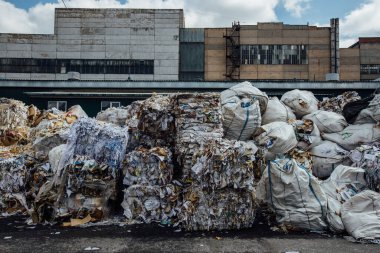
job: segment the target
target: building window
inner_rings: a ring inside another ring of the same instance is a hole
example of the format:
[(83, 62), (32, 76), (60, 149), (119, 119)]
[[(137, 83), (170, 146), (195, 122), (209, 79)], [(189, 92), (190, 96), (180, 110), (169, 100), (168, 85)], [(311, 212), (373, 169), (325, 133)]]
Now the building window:
[(112, 107), (120, 107), (120, 102), (116, 101), (102, 101), (101, 104), (101, 109), (102, 111)]
[(79, 59), (46, 59), (14, 58), (0, 58), (0, 73), (40, 73), (65, 74), (71, 71), (83, 74), (154, 74), (154, 60), (109, 60), (99, 59), (95, 60)]
[(307, 45), (241, 45), (241, 64), (247, 65), (248, 64), (285, 64), (296, 64), (298, 65), (303, 64), (307, 64)]
[(365, 65), (360, 65), (360, 68), (361, 74), (380, 74), (380, 64), (369, 64)]
[(55, 108), (61, 111), (66, 111), (67, 109), (67, 101), (48, 101), (48, 108), (47, 108), (48, 110), (51, 109)]

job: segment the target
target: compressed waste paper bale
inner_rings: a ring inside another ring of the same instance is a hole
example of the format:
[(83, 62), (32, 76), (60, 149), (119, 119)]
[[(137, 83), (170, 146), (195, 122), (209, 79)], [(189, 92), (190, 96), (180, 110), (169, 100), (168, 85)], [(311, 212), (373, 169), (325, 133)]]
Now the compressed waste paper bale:
[(255, 140), (259, 145), (264, 147), (268, 149), (268, 151), (274, 154), (282, 154), (286, 153), (292, 149), (296, 147), (298, 142), (292, 125), (288, 124), (284, 122), (273, 122), (262, 126), (257, 130)]
[(68, 161), (74, 155), (84, 155), (96, 160), (99, 163), (106, 164), (115, 170), (115, 171), (121, 168), (125, 155), (127, 145), (128, 135), (126, 129), (107, 123), (101, 122), (91, 118), (81, 118), (72, 125), (68, 138), (65, 152), (65, 156), (61, 161), (60, 165)]
[(109, 214), (109, 209), (108, 200), (116, 200), (117, 190), (116, 191), (117, 175), (114, 175), (114, 170), (106, 164), (97, 163), (94, 159), (84, 156), (74, 156), (68, 165), (64, 167), (62, 180), (60, 185), (53, 185), (51, 182), (47, 182), (41, 187), (35, 200), (33, 218), (34, 222), (40, 222), (47, 221), (49, 222), (66, 220), (70, 218), (83, 218), (90, 215), (93, 221), (107, 218)]
[(99, 112), (96, 117), (97, 120), (109, 123), (111, 123), (115, 124), (119, 126), (125, 126), (127, 118), (129, 117), (128, 107), (111, 107)]
[(235, 97), (227, 101), (222, 104), (223, 121), (223, 125), (225, 133), (225, 138), (233, 140), (240, 140), (244, 141), (250, 139), (256, 130), (261, 124), (261, 115), (260, 110), (259, 101), (252, 101), (248, 99), (242, 99)]
[(129, 222), (141, 222), (148, 223), (155, 222), (174, 223), (177, 215), (180, 209), (180, 198), (179, 200), (180, 190), (179, 186), (172, 184), (168, 184), (163, 186), (153, 185), (133, 185), (124, 190), (124, 200), (121, 204), (124, 210), (124, 214)]
[(338, 144), (330, 141), (322, 141), (320, 144), (314, 147), (310, 151), (312, 156), (313, 162), (313, 175), (319, 178), (325, 178), (329, 177), (336, 167), (341, 164), (346, 165), (350, 165), (350, 162), (348, 158), (349, 153), (350, 152), (340, 147)]
[(369, 102), (368, 107), (360, 111), (360, 112), (356, 118), (354, 124), (376, 123), (379, 122), (380, 122), (380, 94), (378, 94)]
[(256, 206), (254, 197), (252, 192), (227, 188), (220, 190), (210, 191), (206, 191), (195, 185), (193, 185), (185, 189), (184, 190), (183, 203), (179, 216), (179, 221), (184, 229), (191, 231), (204, 230), (217, 230), (251, 228), (254, 222), (256, 214)]
[(30, 161), (26, 161), (27, 170), (26, 177), (25, 189), (26, 191), (25, 193), (27, 202), (29, 206), (31, 206), (35, 199), (40, 189), (47, 181), (52, 180), (54, 173), (49, 163), (38, 164), (30, 164)]
[(327, 214), (326, 218), (329, 225), (330, 230), (337, 233), (341, 233), (345, 231), (345, 227), (341, 218), (341, 212), (342, 204), (360, 192), (366, 189), (366, 183), (364, 175), (366, 171), (360, 168), (339, 165), (332, 173), (329, 178), (322, 182), (321, 186), (327, 197)]
[(278, 97), (271, 97), (268, 102), (267, 108), (265, 112), (262, 116), (262, 125), (265, 125), (274, 122), (287, 122), (292, 119), (296, 119), (296, 117), (291, 109), (277, 98)]
[(0, 130), (7, 129), (14, 129), (18, 127), (26, 127), (28, 124), (28, 107), (22, 102), (17, 100), (5, 98), (0, 98)]
[(290, 120), (289, 123), (293, 126), (296, 137), (298, 141), (297, 147), (303, 150), (308, 150), (311, 148), (316, 146), (322, 141), (318, 127), (316, 126), (312, 120), (306, 119), (304, 120)]
[(257, 88), (253, 86), (250, 82), (246, 81), (235, 85), (228, 89), (223, 91), (220, 95), (221, 97), (221, 101), (222, 105), (226, 104), (232, 98), (247, 98), (253, 102), (255, 101), (259, 101), (260, 109), (261, 113), (264, 113), (267, 107), (268, 101), (268, 96)]
[(303, 117), (304, 121), (306, 119), (311, 120), (316, 124), (320, 132), (327, 133), (333, 133), (342, 131), (344, 128), (348, 126), (348, 124), (345, 119), (342, 115), (334, 112), (318, 110), (314, 112)]
[(26, 201), (25, 193), (26, 169), (24, 164), (25, 160), (23, 156), (17, 156), (19, 157), (4, 158), (0, 158), (0, 214), (6, 215), (10, 215), (15, 214), (18, 212), (24, 212), (28, 210), (28, 207)]
[(254, 191), (254, 186), (256, 159), (255, 154), (258, 149), (253, 141), (246, 142), (238, 141), (223, 140), (219, 141), (209, 142), (201, 149), (195, 152), (192, 159), (194, 163), (191, 169), (191, 180), (202, 188), (215, 189), (222, 189), (228, 187), (234, 189), (243, 189), (251, 191)]
[(365, 144), (375, 142), (380, 140), (380, 126), (373, 124), (364, 124), (360, 125), (350, 125), (340, 132), (334, 133), (321, 133), (323, 139), (332, 141), (338, 144), (344, 148), (348, 150), (352, 150), (361, 145), (361, 144)]
[(278, 223), (283, 224), (292, 229), (301, 229), (315, 231), (325, 230), (328, 227), (325, 221), (327, 200), (325, 194), (321, 188), (319, 181), (304, 168), (298, 165), (296, 161), (292, 159), (278, 159), (269, 162), (257, 187), (256, 195), (258, 199), (267, 203), (271, 206), (276, 215), (276, 219)]
[(350, 151), (349, 157), (352, 162), (351, 166), (363, 168), (366, 172), (366, 177), (367, 185), (370, 189), (375, 191), (380, 192), (380, 143), (374, 143), (370, 145), (362, 145), (354, 150)]
[(182, 179), (185, 180), (191, 179), (191, 169), (193, 165), (193, 155), (207, 143), (211, 141), (221, 140), (223, 136), (223, 128), (221, 115), (220, 95), (217, 93), (201, 93), (197, 94), (177, 94), (173, 96), (172, 101), (174, 108), (176, 132), (175, 152), (177, 156), (177, 160), (182, 169)]
[[(319, 104), (320, 111), (321, 110), (334, 112), (339, 114), (343, 114), (343, 109), (347, 103), (348, 103), (360, 100), (361, 98), (357, 92), (355, 91), (347, 91), (342, 94), (337, 96), (337, 97), (328, 98), (324, 98)], [(347, 121), (349, 123), (353, 123), (348, 121)]]
[(173, 177), (173, 171), (172, 154), (170, 150), (166, 148), (158, 147), (147, 149), (141, 147), (128, 153), (125, 158), (123, 169), (123, 173), (125, 176), (123, 182), (124, 185), (129, 186), (136, 184), (161, 185), (165, 185), (170, 183)]
[(295, 90), (289, 91), (283, 94), (282, 98), (281, 96), (281, 101), (291, 108), (296, 116), (299, 118), (301, 118), (305, 115), (315, 112), (318, 108), (318, 101), (315, 97), (312, 92), (304, 90), (300, 90), (296, 89)]
[(347, 232), (352, 236), (357, 239), (380, 239), (380, 218), (379, 214), (380, 206), (380, 193), (375, 192), (370, 190), (366, 190), (361, 192), (354, 196), (343, 204), (341, 212), (342, 214), (341, 216), (345, 227)]

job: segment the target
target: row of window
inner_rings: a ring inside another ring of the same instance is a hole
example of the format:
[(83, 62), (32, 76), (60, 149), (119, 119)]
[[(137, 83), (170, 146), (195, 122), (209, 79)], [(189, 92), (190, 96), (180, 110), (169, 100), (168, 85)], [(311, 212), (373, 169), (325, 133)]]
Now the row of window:
[(85, 74), (154, 74), (154, 60), (81, 60), (59, 59), (45, 59), (11, 58), (0, 58), (0, 73), (41, 73), (64, 74), (68, 72), (73, 71)]
[(307, 45), (241, 45), (241, 64), (307, 64)]
[[(66, 111), (67, 109), (67, 101), (48, 101), (48, 104), (47, 108), (50, 109), (55, 108), (61, 111)], [(101, 110), (106, 110), (107, 108), (114, 107), (120, 107), (121, 103), (118, 101), (101, 101)]]
[(369, 64), (365, 65), (360, 65), (360, 68), (361, 74), (380, 74), (380, 64)]

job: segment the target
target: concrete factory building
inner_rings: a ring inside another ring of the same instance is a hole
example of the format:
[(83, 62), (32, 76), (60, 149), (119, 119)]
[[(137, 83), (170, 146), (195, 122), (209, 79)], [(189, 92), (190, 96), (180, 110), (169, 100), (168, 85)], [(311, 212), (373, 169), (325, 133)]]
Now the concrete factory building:
[(164, 80), (183, 81), (227, 81), (250, 80), (287, 80), (326, 81), (326, 75), (334, 81), (340, 73), (341, 80), (370, 80), (380, 77), (379, 69), (380, 63), (380, 39), (368, 40), (362, 38), (352, 48), (339, 50), (339, 19), (331, 19), (329, 27), (320, 27), (305, 25), (288, 25), (281, 23), (259, 23), (255, 25), (242, 25), (235, 23), (229, 28), (185, 28), (183, 10), (179, 9), (56, 9), (55, 18), (55, 30), (53, 35), (10, 34), (0, 34), (0, 79), (35, 80), (68, 80), (68, 72), (79, 72), (81, 80), (139, 80), (160, 81)]

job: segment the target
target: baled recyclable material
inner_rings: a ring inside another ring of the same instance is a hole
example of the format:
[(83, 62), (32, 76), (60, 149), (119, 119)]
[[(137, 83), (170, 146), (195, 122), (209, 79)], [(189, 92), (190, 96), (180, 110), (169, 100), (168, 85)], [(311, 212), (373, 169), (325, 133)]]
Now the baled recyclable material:
[(360, 111), (359, 115), (357, 116), (355, 121), (354, 124), (376, 123), (379, 122), (380, 122), (380, 94), (377, 94), (369, 103), (368, 107)]
[(256, 195), (258, 199), (267, 203), (271, 206), (276, 215), (276, 219), (278, 223), (283, 224), (290, 228), (317, 231), (321, 231), (327, 229), (326, 218), (326, 211), (327, 201), (326, 196), (322, 189), (319, 181), (304, 168), (298, 165), (296, 161), (292, 159), (279, 159), (269, 162), (257, 187)]
[(124, 210), (124, 216), (126, 216), (127, 220), (131, 222), (142, 222), (146, 223), (157, 222), (174, 223), (175, 220), (180, 208), (180, 198), (179, 200), (180, 189), (177, 185), (171, 184), (161, 186), (155, 185), (133, 185), (124, 190), (124, 199), (121, 205)]
[(123, 182), (124, 185), (129, 186), (137, 184), (148, 185), (166, 185), (170, 183), (172, 179), (173, 175), (173, 171), (172, 154), (170, 150), (166, 148), (158, 147), (147, 149), (141, 147), (128, 153), (125, 159), (123, 169), (123, 173), (125, 176)]
[(347, 232), (351, 235), (356, 239), (380, 239), (380, 218), (379, 214), (380, 206), (380, 193), (375, 192), (370, 190), (366, 190), (361, 192), (354, 196), (343, 204), (342, 209), (342, 220)]
[(350, 125), (340, 132), (334, 133), (322, 133), (322, 139), (329, 140), (338, 144), (344, 148), (348, 150), (352, 150), (361, 145), (361, 144), (365, 144), (375, 142), (380, 140), (380, 126), (373, 124), (364, 124), (360, 125)]
[(252, 102), (256, 101), (259, 101), (260, 108), (261, 114), (264, 113), (267, 107), (268, 101), (268, 96), (257, 88), (253, 86), (250, 82), (246, 81), (241, 83), (240, 83), (231, 87), (231, 88), (225, 90), (220, 94), (221, 98), (221, 101), (222, 105), (226, 104), (232, 98), (241, 98), (239, 99), (246, 98)]
[(342, 131), (344, 128), (348, 126), (348, 124), (345, 119), (342, 115), (334, 112), (318, 110), (310, 114), (303, 116), (304, 121), (305, 119), (312, 120), (317, 126), (320, 132), (327, 133), (333, 133)]
[(342, 204), (360, 192), (366, 189), (366, 183), (364, 175), (365, 170), (359, 168), (339, 165), (332, 173), (329, 178), (322, 182), (321, 186), (327, 197), (327, 216), (326, 216), (329, 227), (333, 232), (340, 233), (346, 231), (341, 218), (341, 212)]
[(205, 189), (222, 189), (227, 187), (233, 189), (244, 189), (250, 191), (254, 191), (254, 178), (256, 166), (256, 159), (255, 154), (258, 150), (253, 141), (245, 142), (224, 140), (206, 143), (202, 150), (195, 152), (193, 158), (194, 164), (191, 169), (191, 178), (193, 182)]
[[(327, 111), (335, 112), (339, 114), (343, 114), (343, 109), (347, 103), (348, 103), (360, 100), (361, 98), (359, 95), (356, 91), (347, 91), (342, 94), (337, 96), (337, 97), (328, 98), (324, 98), (319, 104), (319, 106), (320, 110)], [(347, 121), (349, 123), (353, 123), (348, 121)]]
[(293, 126), (296, 137), (298, 141), (297, 147), (300, 149), (304, 150), (308, 150), (313, 147), (317, 145), (322, 141), (321, 139), (319, 130), (312, 120), (304, 119), (306, 120), (290, 120), (289, 123)]
[(352, 166), (363, 168), (366, 172), (366, 179), (368, 188), (374, 191), (380, 192), (380, 143), (377, 142), (370, 145), (362, 145), (354, 150), (350, 151), (349, 157), (352, 162)]
[(265, 112), (262, 116), (262, 125), (265, 125), (274, 122), (287, 122), (292, 119), (296, 119), (296, 117), (291, 109), (277, 98), (278, 97), (271, 97), (268, 102), (267, 108)]
[(281, 101), (286, 104), (286, 105), (292, 109), (297, 118), (301, 118), (305, 115), (315, 112), (318, 108), (318, 101), (315, 97), (312, 92), (304, 90), (300, 90), (296, 89), (295, 90), (289, 91), (283, 94), (281, 98)]
[(262, 126), (257, 130), (255, 139), (258, 144), (259, 145), (265, 148), (270, 152), (274, 154), (284, 154), (288, 152), (292, 149), (296, 147), (298, 142), (292, 125), (288, 124), (284, 122), (273, 122)]
[(346, 165), (350, 165), (349, 158), (348, 160), (349, 151), (342, 148), (337, 144), (333, 142), (329, 141), (322, 141), (320, 144), (314, 147), (310, 151), (312, 156), (313, 162), (313, 175), (319, 178), (325, 178), (329, 177), (336, 167), (341, 164)]
[(211, 191), (204, 191), (199, 186), (192, 185), (185, 189), (184, 188), (183, 204), (179, 215), (179, 221), (185, 229), (190, 231), (205, 230), (212, 230), (235, 229), (250, 228), (253, 224), (256, 214), (256, 204), (252, 192), (242, 190), (226, 189)]
[(250, 139), (256, 130), (261, 124), (261, 115), (260, 110), (259, 101), (251, 102), (248, 98), (242, 99), (235, 97), (222, 103), (223, 123), (225, 134), (225, 138), (232, 140), (240, 140), (244, 141)]
[(105, 110), (98, 113), (96, 117), (97, 120), (109, 123), (112, 123), (119, 126), (125, 126), (127, 118), (129, 117), (128, 107), (110, 107)]
[(18, 127), (26, 127), (28, 124), (28, 109), (23, 102), (17, 100), (4, 98), (0, 98), (0, 130), (9, 129), (14, 129)]

